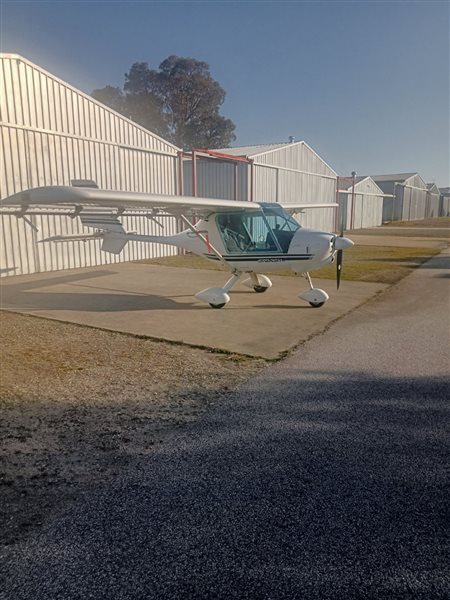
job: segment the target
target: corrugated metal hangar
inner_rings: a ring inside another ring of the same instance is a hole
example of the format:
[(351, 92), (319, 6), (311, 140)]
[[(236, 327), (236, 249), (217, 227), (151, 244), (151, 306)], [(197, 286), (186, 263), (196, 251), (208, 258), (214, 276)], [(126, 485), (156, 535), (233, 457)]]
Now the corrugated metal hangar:
[[(1, 199), (23, 190), (43, 186), (72, 185), (75, 180), (92, 180), (102, 189), (268, 202), (332, 203), (336, 201), (338, 181), (337, 173), (304, 141), (231, 148), (218, 150), (194, 149), (187, 153), (119, 114), (24, 58), (14, 54), (0, 54), (0, 130), (2, 149), (0, 165)], [(86, 232), (80, 220), (66, 215), (36, 215), (26, 218), (0, 215), (0, 275), (23, 274), (105, 264), (175, 254), (177, 250), (166, 245), (129, 242), (119, 256), (102, 252), (99, 240), (71, 241), (64, 244), (38, 243), (41, 239), (59, 234), (74, 235)], [(449, 213), (446, 196), (439, 201), (436, 185), (427, 185), (417, 173), (357, 178), (354, 192), (339, 179), (339, 201), (346, 214), (347, 229), (381, 225), (381, 221), (418, 219), (430, 216)], [(332, 231), (337, 222), (335, 209), (326, 208), (303, 213), (299, 218), (303, 226)], [(122, 218), (126, 230), (152, 235), (162, 234), (157, 223), (141, 217)], [(178, 229), (176, 219), (166, 218), (164, 234), (174, 234)]]
[[(318, 154), (303, 141), (283, 143), (229, 148), (209, 152), (193, 151), (193, 158), (185, 161), (184, 172), (185, 194), (205, 197), (223, 198), (264, 202), (285, 202), (326, 203), (335, 202), (337, 174)], [(335, 210), (328, 208), (312, 211), (307, 211), (299, 218), (303, 226), (323, 228), (327, 230), (333, 229), (335, 221)]]
[[(2, 162), (0, 166), (1, 197), (4, 198), (22, 190), (40, 186), (70, 185), (73, 180), (94, 180), (100, 188), (153, 193), (174, 194), (178, 192), (179, 165), (177, 148), (25, 59), (17, 55), (1, 54), (0, 59), (0, 80)], [(72, 219), (66, 216), (32, 216), (29, 221), (10, 216), (1, 216), (0, 264), (3, 274), (21, 274), (126, 261), (176, 253), (175, 249), (165, 245), (129, 243), (119, 256), (101, 252), (99, 241), (73, 242), (62, 244), (37, 244), (38, 240), (56, 234), (76, 234), (85, 231), (78, 218)], [(158, 227), (149, 220), (127, 217), (124, 224), (129, 230), (152, 234), (160, 233)], [(175, 219), (167, 219), (166, 231), (173, 234), (176, 229)]]
[(338, 181), (339, 195), (339, 207), (340, 217), (344, 223), (344, 229), (348, 230), (379, 226), (382, 224), (383, 204), (383, 192), (373, 180), (370, 176), (360, 176), (355, 178), (354, 183), (352, 178), (343, 178), (339, 177)]
[(399, 174), (377, 175), (371, 177), (385, 194), (391, 195), (391, 197), (385, 197), (383, 205), (383, 221), (400, 221), (417, 220), (425, 218), (426, 214), (427, 194), (428, 194), (427, 185), (418, 173), (401, 173)]
[(445, 188), (440, 188), (440, 193), (439, 212), (439, 216), (450, 216), (450, 186)]
[(426, 207), (425, 212), (425, 216), (430, 218), (439, 216), (440, 191), (435, 183), (427, 183), (427, 190), (428, 190)]

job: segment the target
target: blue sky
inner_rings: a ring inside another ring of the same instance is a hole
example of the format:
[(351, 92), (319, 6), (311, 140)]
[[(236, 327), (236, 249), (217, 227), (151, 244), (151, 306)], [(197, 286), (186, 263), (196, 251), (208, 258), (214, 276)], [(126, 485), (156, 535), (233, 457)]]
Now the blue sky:
[(18, 53), (86, 92), (109, 84), (121, 86), (126, 72), (134, 61), (145, 61), (155, 68), (170, 53), (208, 61), (213, 75), (228, 93), (221, 112), (236, 123), (237, 145), (287, 141), (289, 135), (305, 140), (342, 176), (355, 169), (359, 174), (372, 174), (417, 171), (427, 180), (442, 186), (450, 186), (449, 129), (449, 2), (370, 1), (288, 2), (126, 2), (58, 1), (10, 2), (2, 0), (1, 5), (2, 51)]

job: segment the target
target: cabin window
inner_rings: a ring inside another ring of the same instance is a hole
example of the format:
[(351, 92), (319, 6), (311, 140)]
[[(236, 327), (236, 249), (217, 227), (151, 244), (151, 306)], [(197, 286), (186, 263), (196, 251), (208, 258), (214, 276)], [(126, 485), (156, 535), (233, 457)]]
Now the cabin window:
[(217, 216), (217, 223), (227, 252), (231, 254), (248, 253), (281, 252), (281, 248), (263, 213), (252, 211), (243, 211), (239, 213), (223, 214)]

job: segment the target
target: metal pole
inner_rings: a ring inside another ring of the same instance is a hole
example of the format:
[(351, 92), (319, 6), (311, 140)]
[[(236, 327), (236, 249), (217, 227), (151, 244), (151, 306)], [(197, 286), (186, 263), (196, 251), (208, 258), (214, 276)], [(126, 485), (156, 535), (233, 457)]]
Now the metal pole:
[(192, 193), (193, 197), (197, 197), (197, 172), (196, 157), (196, 153), (193, 149), (192, 154)]
[(250, 201), (253, 202), (254, 200), (254, 164), (253, 159), (250, 159)]
[(351, 218), (350, 229), (353, 229), (354, 224), (355, 206), (355, 184), (356, 172), (352, 170), (351, 174), (352, 178), (352, 205)]
[(339, 176), (337, 176), (336, 181), (336, 190), (335, 194), (336, 200), (335, 200), (338, 205), (335, 210), (335, 231), (339, 231), (340, 223), (343, 217), (342, 212), (342, 207), (339, 201)]
[(392, 200), (392, 209), (391, 222), (395, 221), (394, 220), (394, 205), (396, 201), (397, 188), (398, 184), (397, 182), (394, 182), (394, 192)]
[(237, 199), (238, 193), (238, 162), (234, 163), (234, 200), (236, 201), (238, 198)]
[(364, 201), (365, 195), (363, 194), (361, 194), (361, 224), (360, 228), (362, 229), (363, 228), (363, 224), (364, 208)]
[(179, 171), (178, 176), (178, 194), (182, 196), (183, 194), (184, 196), (184, 183), (183, 162), (183, 151), (179, 151), (178, 154), (178, 167)]
[(279, 169), (276, 169), (275, 174), (275, 202), (278, 203), (279, 203)]

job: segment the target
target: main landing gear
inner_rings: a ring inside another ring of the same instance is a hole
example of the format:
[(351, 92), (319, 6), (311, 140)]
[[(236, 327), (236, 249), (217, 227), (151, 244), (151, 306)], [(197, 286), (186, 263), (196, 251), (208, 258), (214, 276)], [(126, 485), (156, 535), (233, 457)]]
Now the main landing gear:
[[(230, 300), (229, 292), (238, 281), (242, 273), (237, 271), (235, 271), (231, 277), (222, 288), (208, 288), (196, 294), (197, 299), (208, 304), (213, 308), (218, 309), (223, 308)], [(250, 277), (242, 282), (246, 287), (252, 288), (257, 293), (263, 293), (273, 285), (269, 278), (264, 275), (250, 273)]]
[[(239, 280), (242, 273), (236, 270), (222, 288), (208, 288), (196, 294), (197, 299), (208, 304), (215, 309), (223, 308), (230, 301), (230, 297), (229, 293)], [(298, 296), (309, 303), (311, 307), (318, 308), (324, 305), (329, 298), (328, 294), (322, 289), (313, 287), (310, 275), (307, 271), (303, 275), (308, 282), (310, 289)], [(264, 275), (254, 273), (250, 273), (250, 277), (244, 280), (242, 284), (252, 289), (257, 293), (262, 293), (268, 290), (273, 284), (268, 277)]]
[(312, 282), (311, 278), (308, 272), (307, 272), (302, 275), (307, 279), (310, 288), (309, 290), (299, 295), (299, 299), (300, 298), (308, 302), (312, 308), (318, 308), (324, 305), (329, 298), (328, 294), (323, 290), (319, 288), (314, 288)]
[(197, 293), (195, 297), (199, 300), (208, 304), (213, 308), (218, 309), (222, 308), (230, 301), (230, 297), (228, 293), (234, 286), (240, 278), (241, 272), (235, 271), (230, 278), (222, 288), (208, 288)]
[(257, 293), (263, 293), (267, 291), (272, 286), (272, 282), (268, 277), (264, 275), (258, 274), (251, 272), (249, 278), (244, 280), (242, 283), (243, 285), (252, 289)]

